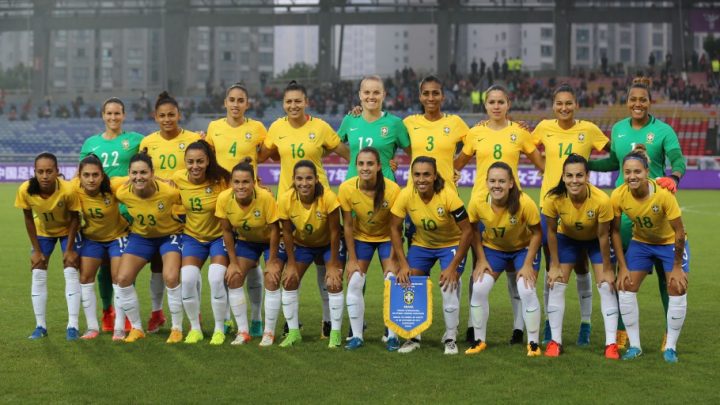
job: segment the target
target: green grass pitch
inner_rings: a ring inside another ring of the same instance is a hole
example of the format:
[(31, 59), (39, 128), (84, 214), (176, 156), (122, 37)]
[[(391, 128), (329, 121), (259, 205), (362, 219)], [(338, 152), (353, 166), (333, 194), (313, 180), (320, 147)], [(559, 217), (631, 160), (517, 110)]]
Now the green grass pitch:
[[(423, 349), (408, 355), (386, 352), (380, 340), (382, 333), (382, 275), (377, 263), (370, 268), (366, 296), (366, 346), (358, 351), (330, 350), (319, 337), (321, 314), (314, 271), (308, 272), (301, 295), (301, 319), (304, 324), (302, 345), (283, 350), (276, 346), (261, 351), (256, 340), (246, 346), (210, 347), (207, 340), (195, 346), (164, 344), (169, 327), (134, 345), (112, 343), (108, 333), (93, 341), (65, 342), (66, 309), (60, 255), (56, 252), (50, 263), (48, 318), (49, 339), (30, 341), (26, 338), (35, 326), (30, 299), (29, 246), (20, 211), (12, 207), (17, 184), (1, 184), (0, 189), (2, 235), (0, 253), (3, 262), (0, 289), (0, 402), (115, 403), (180, 403), (250, 401), (277, 403), (425, 402), (448, 403), (469, 402), (576, 403), (581, 401), (611, 403), (719, 402), (720, 395), (714, 386), (720, 356), (714, 348), (719, 331), (717, 306), (720, 282), (714, 263), (720, 225), (717, 191), (681, 191), (678, 195), (692, 251), (688, 316), (678, 346), (680, 361), (677, 365), (665, 365), (659, 350), (665, 325), (655, 276), (648, 277), (640, 292), (641, 326), (644, 356), (634, 362), (610, 361), (603, 358), (604, 334), (598, 295), (595, 290), (591, 347), (578, 349), (574, 344), (579, 324), (579, 310), (573, 281), (568, 291), (565, 324), (565, 354), (557, 359), (525, 357), (525, 346), (507, 346), (511, 330), (511, 311), (503, 276), (492, 292), (487, 351), (475, 357), (464, 356), (465, 343), (460, 343), (461, 354), (453, 357), (443, 356), (440, 339), (444, 330), (439, 291), (435, 291), (434, 324), (423, 336)], [(149, 313), (149, 270), (142, 270), (137, 282), (144, 321)], [(205, 285), (202, 309), (206, 337), (212, 332), (209, 288)], [(461, 307), (460, 333), (463, 337), (468, 315), (467, 269)], [(460, 192), (467, 201), (469, 188)], [(349, 325), (345, 316), (343, 328), (345, 334)], [(528, 190), (534, 198), (539, 190)]]

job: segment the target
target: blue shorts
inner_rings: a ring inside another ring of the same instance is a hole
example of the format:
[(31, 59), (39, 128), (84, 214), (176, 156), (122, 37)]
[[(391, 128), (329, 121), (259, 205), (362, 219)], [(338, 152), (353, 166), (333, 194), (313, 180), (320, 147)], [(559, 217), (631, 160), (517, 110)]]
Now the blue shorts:
[(203, 263), (208, 257), (223, 256), (227, 256), (227, 254), (222, 236), (210, 242), (202, 242), (186, 234), (181, 234), (182, 257), (194, 257), (200, 259)]
[(357, 259), (363, 261), (371, 261), (373, 257), (375, 250), (377, 250), (379, 258), (381, 261), (389, 258), (390, 257), (392, 245), (390, 241), (380, 242), (370, 242), (360, 241), (356, 239), (354, 240)]
[[(499, 273), (508, 270), (509, 264), (513, 262), (514, 271), (521, 269), (527, 256), (528, 250), (527, 248), (512, 252), (506, 252), (483, 246), (483, 250), (487, 260), (493, 272)], [(535, 271), (538, 271), (540, 266), (540, 248), (535, 257), (532, 266)]]
[(416, 228), (414, 223), (411, 220), (409, 215), (406, 215), (405, 219), (404, 220), (404, 226), (405, 232), (404, 234), (408, 244), (408, 246), (411, 246), (412, 241), (413, 237), (416, 232)]
[[(266, 262), (269, 260), (270, 253), (269, 248), (269, 244), (251, 242), (240, 240), (235, 240), (235, 253), (237, 257), (242, 257), (257, 262), (262, 254)], [(287, 262), (287, 255), (284, 243), (281, 241), (279, 245), (278, 258), (284, 262)]]
[[(631, 240), (626, 253), (626, 260), (628, 271), (644, 271), (651, 273), (657, 260), (661, 263), (665, 272), (671, 272), (673, 268), (675, 253), (673, 244), (663, 245), (654, 245), (641, 242), (635, 240)], [(684, 253), (682, 260), (682, 268), (684, 272), (689, 273), (689, 267), (690, 253), (688, 241), (686, 239)]]
[[(331, 256), (330, 244), (323, 247), (307, 247), (296, 244), (294, 251), (296, 262), (307, 264), (313, 263), (320, 255), (324, 260), (326, 264), (329, 261)], [(343, 264), (346, 262), (346, 250), (342, 238), (340, 241), (340, 247), (338, 257), (339, 262)]]
[[(546, 216), (542, 214), (542, 210), (540, 210), (540, 221), (542, 232), (542, 242), (541, 242), (543, 246), (547, 246), (547, 221)], [(560, 235), (559, 232), (558, 235)]]
[[(558, 233), (557, 236), (558, 247), (559, 263), (564, 264), (573, 264), (577, 263), (579, 259), (585, 259), (581, 256), (585, 250), (592, 264), (602, 264), (602, 254), (600, 248), (598, 239), (583, 241), (573, 239), (562, 234)], [(616, 260), (612, 246), (610, 246), (610, 259), (613, 264)]]
[[(409, 265), (411, 269), (415, 269), (423, 271), (429, 277), (431, 268), (432, 268), (437, 260), (440, 260), (441, 271), (447, 268), (455, 257), (457, 246), (454, 246), (442, 248), (427, 248), (415, 245), (411, 245), (408, 250), (407, 259)], [(463, 257), (457, 268), (457, 272), (462, 274), (465, 265), (466, 257)]]
[(124, 236), (108, 242), (99, 242), (88, 239), (83, 240), (82, 245), (79, 252), (81, 257), (87, 257), (99, 259), (102, 259), (107, 256), (112, 258), (115, 257), (120, 257), (123, 253), (128, 240), (127, 236)]
[[(63, 254), (66, 250), (67, 246), (68, 236), (57, 237), (53, 237), (37, 236), (41, 251), (43, 255), (47, 258), (49, 258), (53, 252), (56, 244), (59, 239), (61, 248)], [(76, 243), (77, 247), (82, 246)], [(31, 253), (33, 250), (31, 247)]]
[(155, 254), (158, 253), (163, 256), (167, 253), (175, 252), (181, 255), (181, 235), (177, 234), (155, 238), (147, 238), (131, 233), (128, 235), (128, 240), (123, 254), (131, 254), (142, 258), (148, 261), (150, 261)]

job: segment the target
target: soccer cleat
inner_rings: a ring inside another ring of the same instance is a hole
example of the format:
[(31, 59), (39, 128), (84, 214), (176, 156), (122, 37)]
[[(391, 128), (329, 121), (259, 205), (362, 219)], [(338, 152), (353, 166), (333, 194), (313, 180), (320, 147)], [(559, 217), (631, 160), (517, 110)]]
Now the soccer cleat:
[(619, 349), (626, 349), (628, 346), (628, 339), (627, 332), (624, 330), (618, 330), (616, 334), (616, 342)]
[(43, 327), (39, 326), (37, 326), (34, 330), (30, 336), (28, 336), (28, 339), (33, 340), (35, 340), (43, 338), (48, 336), (47, 329)]
[(529, 342), (527, 346), (527, 357), (534, 357), (541, 356), (542, 353), (539, 345), (535, 342)]
[(91, 340), (97, 338), (99, 335), (99, 331), (95, 330), (87, 330), (80, 338), (80, 339), (87, 340)]
[(174, 344), (182, 342), (183, 338), (183, 336), (182, 331), (176, 328), (172, 328), (169, 336), (167, 340), (166, 341), (167, 344)]
[(331, 331), (331, 322), (329, 321), (322, 321), (322, 325), (321, 330), (320, 339), (327, 339), (330, 337)]
[(102, 331), (105, 332), (114, 331), (115, 311), (112, 305), (107, 309), (103, 310), (102, 321)]
[(147, 332), (151, 334), (159, 331), (160, 327), (164, 325), (166, 321), (164, 314), (162, 309), (157, 311), (152, 311), (151, 315), (148, 321), (148, 328)]
[(289, 330), (285, 338), (279, 345), (282, 348), (286, 348), (294, 345), (302, 341), (302, 337), (300, 333), (300, 330), (296, 329), (291, 329), (293, 330)]
[(386, 344), (386, 350), (390, 352), (394, 352), (399, 350), (400, 346), (399, 342), (397, 337), (388, 337)]
[(79, 333), (78, 329), (73, 327), (69, 327), (66, 331), (66, 340), (71, 341), (75, 341), (79, 339)]
[(563, 350), (562, 349), (562, 345), (557, 343), (553, 340), (552, 340), (547, 344), (545, 354), (546, 357), (559, 357)]
[(661, 352), (665, 352), (666, 351), (667, 337), (667, 332), (665, 332), (664, 335), (661, 347)]
[(258, 320), (252, 320), (250, 326), (249, 333), (251, 337), (259, 337), (263, 336), (263, 326), (262, 321)]
[(474, 344), (475, 340), (474, 332), (474, 328), (472, 327), (468, 327), (466, 331), (465, 341), (470, 344)]
[(112, 341), (124, 341), (126, 336), (126, 335), (125, 331), (121, 330), (116, 330), (113, 332)]
[(363, 339), (356, 337), (352, 337), (350, 341), (345, 345), (345, 349), (350, 350), (355, 350), (363, 346), (365, 344), (364, 343)]
[(577, 345), (582, 347), (590, 345), (591, 324), (587, 322), (581, 322), (577, 340)]
[(195, 344), (203, 340), (204, 338), (203, 334), (201, 330), (190, 330), (187, 335), (184, 341), (184, 343), (189, 344)]
[(131, 330), (127, 336), (124, 340), (124, 342), (128, 343), (132, 343), (138, 341), (136, 340), (142, 339), (146, 337), (144, 332), (142, 330), (138, 329), (131, 329)]
[(398, 350), (399, 353), (403, 353), (404, 354), (412, 352), (420, 348), (420, 341), (414, 338), (413, 338), (406, 341), (405, 342)]
[(224, 333), (226, 334), (230, 334), (233, 332), (234, 328), (234, 324), (232, 320), (225, 320), (224, 325)]
[(618, 360), (620, 357), (619, 353), (618, 346), (617, 344), (610, 344), (605, 347), (605, 358), (614, 360)]
[(487, 347), (486, 343), (481, 340), (478, 339), (473, 342), (472, 346), (465, 351), (466, 356), (467, 355), (472, 355), (477, 354), (485, 350)]
[(224, 332), (222, 331), (217, 331), (215, 332), (214, 332), (209, 343), (211, 345), (221, 345), (224, 343), (226, 336)]
[(641, 356), (642, 355), (642, 351), (640, 348), (632, 347), (633, 346), (629, 347), (625, 353), (622, 357), (623, 360), (632, 360), (637, 358)]
[[(345, 340), (349, 342), (350, 341), (351, 341), (354, 336), (353, 331), (351, 326), (348, 330), (348, 334)], [(363, 333), (367, 328), (367, 324), (365, 321), (363, 324)], [(387, 328), (385, 328), (385, 333), (383, 342), (386, 341), (387, 333)]]
[(274, 337), (273, 333), (269, 332), (265, 332), (262, 336), (262, 338), (259, 344), (260, 347), (268, 347), (273, 345), (274, 341)]
[(231, 342), (231, 345), (243, 345), (251, 341), (251, 337), (248, 332), (238, 332), (235, 339)]
[(664, 360), (668, 363), (677, 363), (678, 361), (678, 357), (675, 349), (665, 349), (663, 353)]
[(454, 355), (458, 354), (458, 348), (455, 340), (453, 339), (446, 339), (444, 342), (444, 354), (447, 355)]
[[(289, 327), (287, 322), (285, 322), (283, 328), (283, 332), (281, 336), (284, 338), (286, 337), (289, 331)], [(303, 326), (302, 322), (299, 322), (299, 330), (301, 331), (303, 330)]]
[(549, 321), (547, 318), (545, 321), (543, 335), (543, 339), (542, 341), (543, 345), (547, 345), (552, 339), (552, 335)]
[(328, 348), (337, 348), (341, 346), (341, 332), (338, 330), (331, 330), (329, 336)]
[(513, 345), (518, 344), (522, 344), (524, 339), (524, 334), (523, 330), (519, 329), (514, 329), (511, 337), (508, 344)]

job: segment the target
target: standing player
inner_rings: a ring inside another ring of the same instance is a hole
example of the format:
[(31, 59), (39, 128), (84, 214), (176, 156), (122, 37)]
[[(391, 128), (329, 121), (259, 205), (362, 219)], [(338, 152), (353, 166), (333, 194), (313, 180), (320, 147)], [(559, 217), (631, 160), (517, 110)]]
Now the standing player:
[[(464, 268), (465, 260), (471, 241), (472, 232), (463, 203), (454, 188), (446, 187), (443, 177), (438, 173), (435, 159), (427, 156), (417, 156), (411, 166), (412, 182), (401, 191), (391, 209), (392, 216), (390, 226), (392, 244), (399, 263), (397, 283), (409, 283), (409, 276), (429, 276), (430, 270), (439, 259), (442, 270), (439, 279), (441, 288), (446, 329), (442, 339), (445, 347), (445, 354), (458, 354), (456, 341), (459, 316), (459, 281)], [(400, 228), (407, 215), (417, 230), (407, 254), (404, 253)], [(408, 353), (420, 348), (420, 335), (406, 341), (399, 349), (399, 353)]]
[[(102, 118), (105, 124), (105, 131), (99, 134), (94, 135), (85, 140), (82, 146), (79, 159), (83, 159), (92, 153), (99, 157), (102, 162), (103, 171), (109, 178), (127, 176), (127, 171), (131, 157), (138, 153), (140, 144), (143, 138), (141, 134), (134, 132), (127, 132), (122, 129), (125, 117), (125, 110), (124, 103), (119, 98), (113, 97), (104, 102), (101, 109)], [(105, 258), (98, 274), (98, 288), (102, 302), (103, 310), (102, 331), (113, 331), (114, 319), (116, 315), (121, 318), (120, 322), (123, 323), (124, 314), (116, 312), (117, 308), (113, 308), (113, 295), (116, 295), (116, 285), (113, 283), (109, 261)], [(121, 207), (121, 213), (125, 209)]]
[[(615, 219), (613, 230), (613, 244), (618, 257), (619, 269), (617, 284), (619, 291), (619, 307), (627, 329), (630, 346), (623, 356), (623, 360), (630, 360), (636, 358), (642, 354), (640, 339), (637, 293), (646, 275), (651, 272), (655, 262), (659, 260), (666, 275), (669, 295), (669, 304), (666, 317), (667, 333), (663, 356), (666, 362), (674, 363), (678, 361), (676, 346), (687, 312), (687, 294), (690, 253), (688, 247), (679, 205), (671, 192), (660, 187), (655, 180), (650, 179), (649, 161), (643, 147), (640, 145), (623, 159), (623, 174), (625, 183), (613, 191), (611, 198)], [(620, 226), (622, 213), (632, 219), (632, 238), (627, 249), (624, 253)]]
[(341, 343), (341, 330), (344, 302), (342, 290), (342, 277), (345, 264), (345, 250), (341, 241), (340, 226), (340, 205), (335, 194), (330, 189), (326, 189), (320, 181), (315, 165), (310, 160), (301, 160), (295, 164), (293, 189), (285, 192), (278, 200), (279, 216), (282, 222), (283, 238), (287, 255), (287, 264), (284, 276), (282, 296), (283, 312), (288, 324), (289, 332), (280, 347), (288, 347), (301, 341), (298, 319), (298, 289), (303, 276), (310, 264), (321, 258), (327, 265), (327, 273), (325, 281), (329, 295), (329, 307), (331, 319), (331, 328), (328, 347), (337, 348)]
[(602, 191), (588, 182), (587, 160), (582, 156), (572, 153), (564, 160), (562, 176), (557, 185), (546, 193), (542, 212), (547, 224), (547, 244), (550, 255), (550, 268), (546, 278), (550, 286), (548, 301), (546, 310), (551, 330), (551, 339), (546, 348), (545, 356), (556, 357), (562, 353), (562, 329), (565, 306), (565, 293), (570, 273), (579, 261), (585, 262), (588, 255), (592, 264), (599, 292), (606, 336), (605, 349), (605, 357), (611, 359), (618, 359), (619, 355), (616, 340), (616, 334), (618, 313), (617, 300), (613, 287), (615, 279), (611, 256), (609, 232), (613, 215), (609, 197)]
[[(353, 336), (345, 348), (353, 350), (363, 346), (363, 330), (365, 307), (363, 293), (367, 271), (376, 250), (386, 277), (397, 272), (397, 263), (393, 253), (390, 238), (390, 210), (400, 192), (400, 187), (394, 182), (383, 176), (380, 153), (373, 147), (365, 146), (356, 155), (356, 171), (358, 175), (348, 179), (340, 185), (338, 196), (343, 215), (343, 225), (348, 257), (347, 266), (347, 308)], [(395, 351), (399, 346), (397, 338), (390, 330), (387, 344), (388, 350)]]
[(68, 324), (66, 334), (67, 340), (77, 340), (79, 336), (78, 328), (81, 291), (78, 268), (79, 257), (75, 249), (75, 240), (79, 225), (80, 202), (70, 183), (60, 178), (56, 156), (49, 153), (42, 153), (35, 158), (34, 168), (35, 172), (34, 176), (19, 186), (14, 206), (23, 210), (25, 226), (32, 246), (31, 258), (31, 271), (32, 275), (31, 296), (36, 322), (36, 327), (29, 339), (39, 339), (47, 336), (46, 314), (47, 300), (47, 271), (50, 257), (58, 240), (63, 252), (63, 260), (65, 283), (65, 293), (68, 309)]
[[(649, 79), (641, 78), (635, 80), (628, 90), (627, 106), (631, 116), (618, 122), (612, 128), (612, 137), (609, 157), (604, 159), (589, 162), (590, 170), (601, 171), (613, 171), (619, 169), (619, 163), (637, 144), (645, 144), (650, 160), (649, 165), (650, 177), (657, 179), (657, 184), (675, 193), (681, 178), (685, 174), (686, 165), (676, 133), (670, 126), (659, 120), (649, 113), (651, 102), (651, 94), (649, 88)], [(620, 227), (624, 249), (628, 248), (631, 238), (633, 221), (626, 215), (622, 215), (622, 222)], [(660, 294), (665, 312), (668, 312), (668, 302), (667, 283), (665, 279), (665, 271), (659, 268), (656, 272), (659, 282)], [(621, 317), (618, 327), (618, 347), (625, 348), (627, 341), (627, 335), (624, 330)], [(670, 160), (671, 170), (671, 175), (665, 176), (665, 161)], [(615, 187), (620, 187), (624, 182), (623, 176), (618, 176)]]

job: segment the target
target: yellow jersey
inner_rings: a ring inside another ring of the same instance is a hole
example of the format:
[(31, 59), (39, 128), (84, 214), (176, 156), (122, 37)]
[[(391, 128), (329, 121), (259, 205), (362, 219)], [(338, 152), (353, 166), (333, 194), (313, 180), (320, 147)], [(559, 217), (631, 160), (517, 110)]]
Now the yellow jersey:
[(182, 202), (186, 215), (184, 233), (196, 239), (201, 242), (210, 242), (222, 236), (222, 230), (221, 225), (215, 216), (215, 209), (218, 195), (228, 187), (224, 181), (211, 183), (207, 181), (202, 184), (196, 185), (189, 181), (187, 169), (175, 172), (172, 176), (172, 180), (180, 192)]
[(152, 159), (155, 176), (162, 179), (170, 179), (175, 171), (182, 170), (186, 168), (184, 161), (185, 151), (188, 145), (200, 139), (200, 135), (194, 132), (183, 129), (181, 129), (179, 134), (173, 139), (166, 139), (157, 131), (145, 137), (140, 144), (140, 152), (147, 148), (147, 153)]
[(120, 214), (118, 201), (114, 194), (121, 186), (127, 182), (128, 177), (115, 177), (110, 179), (110, 183), (112, 192), (103, 194), (99, 193), (94, 196), (88, 195), (85, 190), (80, 184), (80, 179), (76, 177), (71, 182), (75, 192), (78, 195), (82, 208), (83, 225), (81, 229), (83, 236), (87, 239), (99, 242), (108, 242), (127, 235), (128, 227), (128, 221)]
[(587, 197), (580, 207), (575, 206), (568, 195), (559, 196), (549, 195), (543, 199), (544, 203), (542, 212), (545, 216), (558, 219), (557, 232), (575, 240), (586, 241), (597, 239), (598, 224), (612, 221), (614, 217), (612, 207), (609, 196), (604, 192), (591, 184), (587, 184)]
[(71, 220), (70, 211), (81, 212), (82, 208), (78, 197), (70, 182), (57, 178), (55, 192), (47, 198), (42, 198), (39, 194), (31, 195), (28, 192), (29, 180), (21, 184), (16, 194), (15, 207), (25, 210), (31, 210), (33, 214), (37, 235), (45, 237), (62, 237), (68, 235), (68, 228)]
[(485, 226), (482, 235), (482, 244), (489, 248), (505, 252), (514, 252), (529, 246), (531, 235), (530, 226), (534, 226), (540, 223), (539, 211), (534, 201), (525, 193), (521, 193), (520, 200), (520, 207), (513, 216), (505, 208), (495, 212), (492, 207), (490, 194), (486, 194), (484, 198), (474, 198), (469, 205), (468, 212), (470, 220), (473, 224), (480, 222)]
[(264, 145), (268, 148), (277, 148), (281, 161), (281, 169), (278, 187), (278, 197), (291, 189), (293, 184), (293, 170), (296, 163), (301, 160), (310, 160), (315, 164), (320, 182), (328, 190), (329, 184), (327, 176), (322, 164), (322, 157), (325, 151), (334, 149), (340, 144), (340, 139), (333, 129), (324, 121), (318, 118), (310, 116), (307, 122), (301, 128), (293, 128), (290, 124), (287, 117), (277, 119), (270, 127)]
[(666, 245), (675, 243), (675, 233), (669, 221), (681, 217), (681, 212), (675, 196), (669, 191), (658, 186), (654, 180), (649, 180), (650, 194), (642, 201), (638, 201), (633, 197), (627, 184), (622, 185), (614, 190), (611, 195), (611, 201), (615, 217), (625, 213), (633, 223), (632, 230), (632, 239), (643, 243), (659, 245)]
[(482, 197), (487, 190), (487, 173), (490, 166), (494, 163), (500, 161), (508, 164), (513, 170), (513, 174), (516, 185), (521, 188), (518, 173), (519, 161), (521, 152), (528, 156), (537, 149), (532, 141), (531, 134), (513, 122), (509, 121), (508, 126), (500, 130), (494, 130), (488, 127), (487, 123), (473, 127), (469, 132), (462, 151), (466, 155), (470, 156), (475, 155), (476, 159), (476, 170), (475, 183), (471, 194), (473, 199)]
[(262, 188), (256, 186), (253, 201), (246, 207), (242, 207), (236, 200), (232, 188), (219, 193), (215, 216), (219, 218), (227, 219), (234, 229), (236, 239), (254, 243), (269, 243), (270, 237), (271, 225), (275, 223), (279, 220), (277, 204), (272, 193)]
[(210, 122), (205, 140), (214, 148), (218, 163), (229, 172), (232, 172), (233, 167), (246, 157), (250, 157), (252, 159), (251, 163), (257, 172), (257, 162), (258, 148), (265, 140), (267, 132), (262, 122), (245, 117), (244, 123), (237, 127), (233, 127), (228, 124), (226, 118), (220, 119)]
[(454, 173), (453, 164), (459, 142), (464, 142), (469, 128), (463, 119), (453, 114), (444, 114), (442, 118), (436, 121), (428, 121), (423, 114), (417, 114), (406, 117), (403, 121), (408, 131), (411, 144), (412, 159), (422, 156), (428, 156), (436, 159), (438, 173), (443, 177), (446, 185), (452, 188), (456, 187), (453, 181)]
[(541, 209), (543, 206), (544, 198), (549, 190), (558, 185), (563, 173), (563, 165), (568, 156), (573, 153), (580, 155), (589, 160), (592, 149), (601, 151), (610, 140), (592, 121), (576, 120), (574, 126), (566, 130), (559, 127), (557, 119), (547, 119), (540, 122), (532, 133), (533, 143), (537, 145), (543, 144), (545, 151), (545, 167), (539, 200)]
[(338, 193), (338, 198), (343, 211), (352, 212), (353, 216), (353, 235), (355, 239), (367, 242), (384, 242), (390, 240), (390, 210), (401, 190), (399, 186), (391, 180), (384, 178), (385, 186), (384, 197), (382, 206), (376, 213), (374, 210), (374, 202), (373, 198), (365, 194), (359, 187), (359, 181), (358, 177), (352, 177), (341, 184)]
[(427, 248), (442, 248), (458, 245), (462, 233), (453, 216), (453, 212), (465, 206), (454, 188), (444, 187), (439, 193), (435, 193), (429, 203), (425, 204), (413, 186), (407, 186), (400, 192), (391, 209), (392, 214), (398, 217), (405, 218), (408, 214), (417, 231), (411, 244)]
[(173, 213), (173, 206), (181, 204), (179, 190), (163, 182), (155, 181), (156, 193), (145, 199), (139, 197), (133, 193), (134, 186), (130, 184), (124, 184), (116, 191), (116, 196), (119, 201), (127, 206), (128, 211), (133, 220), (130, 226), (130, 231), (135, 234), (147, 238), (157, 238), (182, 233), (184, 224)]
[(278, 200), (279, 218), (285, 220), (290, 220), (295, 228), (293, 233), (294, 241), (299, 245), (307, 247), (321, 247), (329, 245), (330, 241), (330, 234), (328, 220), (329, 214), (340, 207), (336, 194), (326, 187), (322, 196), (316, 199), (309, 208), (305, 208), (295, 190), (286, 191)]

